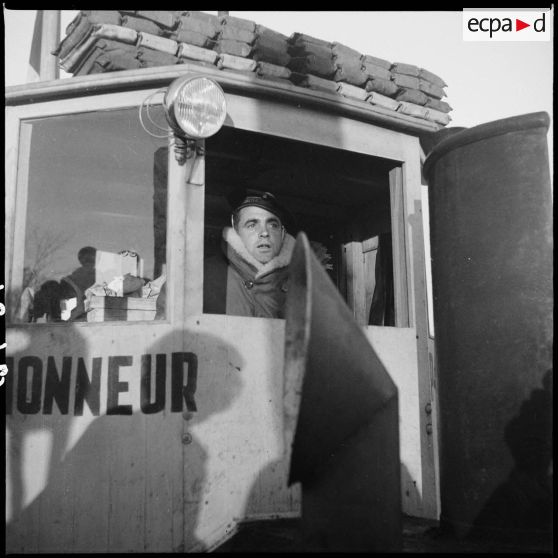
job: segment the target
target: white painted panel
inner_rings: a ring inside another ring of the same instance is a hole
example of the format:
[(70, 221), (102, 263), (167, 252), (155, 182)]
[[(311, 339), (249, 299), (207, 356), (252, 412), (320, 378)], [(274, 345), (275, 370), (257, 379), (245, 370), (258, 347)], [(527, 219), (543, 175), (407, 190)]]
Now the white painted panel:
[[(25, 327), (33, 342), (26, 344), (18, 330), (8, 329), (8, 348), (19, 337), (21, 352), (12, 355), (17, 363), (25, 354), (37, 356), (43, 364), (41, 401), (43, 408), (47, 356), (53, 356), (60, 374), (63, 355), (73, 357), (68, 415), (61, 414), (55, 401), (52, 413), (21, 414), (15, 407), (8, 417), (8, 479), (9, 504), (7, 548), (12, 551), (88, 552), (163, 552), (197, 550), (213, 547), (228, 536), (237, 521), (247, 517), (291, 516), (300, 512), (299, 486), (288, 489), (283, 430), (283, 355), (284, 321), (226, 316), (204, 315), (188, 319), (183, 328), (174, 330), (167, 324), (85, 324), (73, 327)], [(401, 460), (411, 479), (420, 479), (420, 443), (417, 427), (416, 347), (414, 329), (368, 327), (367, 334), (400, 390)], [(179, 412), (171, 412), (171, 353), (176, 352), (194, 353), (199, 358), (195, 399), (198, 409), (189, 421)], [(141, 355), (152, 354), (151, 373), (155, 373), (155, 354), (166, 355), (165, 410), (147, 415), (140, 408)], [(93, 416), (85, 403), (83, 416), (74, 416), (76, 362), (82, 356), (91, 376), (92, 358), (101, 358), (99, 416)], [(119, 356), (118, 396), (115, 401), (123, 409), (130, 404), (132, 415), (107, 415), (109, 360), (114, 363)], [(412, 512), (413, 503), (408, 498), (403, 510)]]

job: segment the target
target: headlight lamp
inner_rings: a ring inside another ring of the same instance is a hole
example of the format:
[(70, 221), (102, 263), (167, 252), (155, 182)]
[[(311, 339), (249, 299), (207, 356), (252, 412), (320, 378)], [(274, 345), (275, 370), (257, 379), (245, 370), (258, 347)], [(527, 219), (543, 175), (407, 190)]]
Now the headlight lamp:
[(168, 122), (176, 134), (194, 140), (199, 140), (212, 136), (220, 130), (226, 118), (226, 103), (224, 93), (218, 83), (208, 78), (199, 76), (186, 76), (174, 80), (170, 85), (164, 97), (163, 104)]

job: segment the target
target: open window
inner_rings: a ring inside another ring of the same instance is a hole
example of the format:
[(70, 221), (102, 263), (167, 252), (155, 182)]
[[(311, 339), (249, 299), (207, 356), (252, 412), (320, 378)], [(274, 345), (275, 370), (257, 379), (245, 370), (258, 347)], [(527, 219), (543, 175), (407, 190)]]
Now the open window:
[(392, 208), (399, 167), (392, 161), (339, 149), (223, 126), (220, 132), (206, 141), (205, 257), (209, 257), (219, 250), (223, 228), (230, 225), (231, 207), (227, 200), (232, 190), (240, 186), (271, 192), (285, 205), (295, 218), (295, 224), (288, 232), (294, 236), (300, 231), (305, 232), (334, 282), (352, 310), (358, 322), (364, 325), (395, 325), (394, 280), (392, 225)]
[(167, 140), (151, 137), (140, 127), (136, 108), (89, 112), (24, 120), (21, 124), (18, 167), (18, 224), (15, 242), (11, 299), (12, 321), (38, 323), (129, 320), (150, 320), (155, 318), (157, 296), (166, 279), (166, 229), (157, 218), (166, 202), (166, 160), (163, 166), (156, 154), (167, 145)]

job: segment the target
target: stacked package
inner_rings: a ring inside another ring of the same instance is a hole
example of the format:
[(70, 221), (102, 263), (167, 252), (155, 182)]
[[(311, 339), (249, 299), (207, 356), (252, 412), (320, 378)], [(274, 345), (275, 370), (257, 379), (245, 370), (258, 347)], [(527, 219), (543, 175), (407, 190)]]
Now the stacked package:
[(134, 11), (82, 10), (66, 30), (66, 36), (53, 53), (59, 57), (61, 68), (76, 76), (81, 75), (193, 62), (269, 80), (282, 82), (338, 95), (393, 111), (447, 125), (451, 120), (449, 113), (453, 108), (444, 100), (446, 83), (437, 75), (412, 64), (392, 63), (384, 59), (364, 54), (337, 42), (332, 43), (298, 32), (289, 37), (246, 19), (230, 16), (219, 16), (197, 11)]

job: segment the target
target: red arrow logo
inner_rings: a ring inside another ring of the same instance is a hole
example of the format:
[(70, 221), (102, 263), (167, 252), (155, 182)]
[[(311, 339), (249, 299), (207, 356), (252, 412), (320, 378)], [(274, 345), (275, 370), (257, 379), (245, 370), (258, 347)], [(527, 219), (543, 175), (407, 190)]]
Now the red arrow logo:
[(519, 31), (526, 28), (530, 26), (530, 24), (526, 23), (525, 22), (521, 20), (516, 18), (516, 31)]

